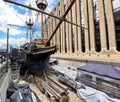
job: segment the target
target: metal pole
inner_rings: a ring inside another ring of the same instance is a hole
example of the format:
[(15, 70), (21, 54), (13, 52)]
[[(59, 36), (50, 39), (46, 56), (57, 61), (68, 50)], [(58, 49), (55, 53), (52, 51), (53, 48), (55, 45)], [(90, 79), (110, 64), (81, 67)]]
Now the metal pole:
[(6, 73), (8, 70), (8, 53), (9, 41), (9, 28), (7, 28), (7, 42), (6, 55), (7, 59), (6, 66)]

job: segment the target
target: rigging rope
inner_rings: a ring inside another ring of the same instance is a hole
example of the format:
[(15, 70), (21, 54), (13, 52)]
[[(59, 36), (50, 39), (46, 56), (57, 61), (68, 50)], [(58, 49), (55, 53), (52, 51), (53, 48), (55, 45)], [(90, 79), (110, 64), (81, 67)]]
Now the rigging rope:
[(15, 13), (10, 7), (10, 9), (16, 16), (17, 17), (24, 23), (26, 22), (19, 16), (17, 15), (19, 14)]
[[(36, 25), (38, 21), (39, 11), (36, 16), (35, 25), (34, 23), (33, 33), (34, 31), (35, 33)], [(34, 33), (33, 34), (34, 37)]]
[(48, 35), (48, 30), (47, 21), (46, 23), (47, 18), (45, 14), (44, 16), (45, 20), (45, 26), (46, 30), (44, 29), (46, 34)]

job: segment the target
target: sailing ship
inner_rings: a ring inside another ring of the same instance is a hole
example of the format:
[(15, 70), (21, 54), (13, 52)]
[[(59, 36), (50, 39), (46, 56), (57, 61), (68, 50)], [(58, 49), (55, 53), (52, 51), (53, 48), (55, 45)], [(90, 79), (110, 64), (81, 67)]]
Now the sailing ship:
[[(30, 42), (28, 43), (26, 43), (22, 46), (20, 46), (20, 53), (19, 51), (20, 60), (19, 60), (22, 67), (21, 68), (21, 72), (24, 73), (28, 70), (30, 72), (33, 74), (40, 75), (42, 75), (45, 70), (47, 70), (49, 66), (48, 67), (49, 59), (50, 55), (55, 53), (56, 52), (58, 48), (57, 45), (50, 46), (50, 45), (51, 44), (47, 45), (46, 46), (47, 40), (43, 38), (45, 37), (43, 37), (44, 33), (45, 32), (41, 31), (42, 36), (41, 40), (40, 38), (34, 38), (36, 39), (32, 40), (33, 33), (32, 35), (33, 30), (32, 28), (34, 24), (32, 20), (31, 14), (31, 10), (30, 9), (30, 15), (29, 13), (28, 20), (26, 22), (27, 25), (29, 30), (30, 30)], [(39, 9), (44, 11), (46, 9), (47, 5), (48, 5), (46, 0), (37, 0), (36, 2), (37, 6)], [(43, 14), (41, 14), (41, 23), (43, 23)], [(31, 7), (31, 5), (28, 6)]]
[[(58, 24), (52, 33), (49, 39), (48, 40), (44, 39), (43, 35), (44, 35), (42, 30), (42, 39), (37, 38), (37, 39), (32, 40), (32, 35), (30, 32), (30, 43), (27, 43), (22, 46), (21, 47), (19, 54), (19, 57), (18, 58), (21, 65), (21, 68), (22, 72), (26, 72), (27, 71), (32, 72), (32, 74), (39, 75), (43, 75), (44, 71), (45, 73), (48, 67), (49, 67), (48, 65), (49, 59), (51, 54), (53, 54), (58, 51), (58, 46), (56, 45), (50, 45), (50, 42), (53, 37), (55, 34), (57, 30), (63, 21), (65, 21), (74, 25), (77, 25), (70, 22), (65, 19), (65, 18), (75, 1), (76, 0), (71, 1), (70, 5), (69, 5), (64, 14), (62, 17), (61, 19), (61, 17), (57, 17), (51, 14), (47, 13), (44, 11), (46, 8), (48, 4), (46, 0), (37, 0), (36, 2), (37, 6), (39, 9), (32, 8), (31, 6), (26, 6), (10, 0), (4, 0), (4, 1), (21, 6), (41, 13), (41, 22), (43, 22), (43, 14), (45, 14), (49, 16), (51, 16), (55, 18), (60, 19), (59, 23)], [(28, 26), (31, 31), (32, 29), (33, 23), (31, 18), (29, 17), (28, 21), (26, 23)]]
[[(49, 65), (48, 67), (49, 59), (50, 55), (55, 53), (56, 52), (58, 48), (57, 49), (57, 45), (49, 46), (45, 46), (44, 44), (45, 42), (41, 39), (37, 39), (37, 42), (38, 40), (41, 42), (38, 42), (40, 43), (36, 42), (36, 38), (31, 44), (31, 45), (28, 43), (23, 45), (22, 47), (22, 51), (20, 52), (22, 55), (23, 56), (20, 60), (20, 64), (21, 64), (23, 69), (22, 70), (24, 71), (29, 70), (29, 71), (34, 73), (35, 74), (41, 75), (44, 73), (42, 72), (46, 70), (44, 69), (48, 69)], [(30, 48), (32, 49), (29, 49)]]

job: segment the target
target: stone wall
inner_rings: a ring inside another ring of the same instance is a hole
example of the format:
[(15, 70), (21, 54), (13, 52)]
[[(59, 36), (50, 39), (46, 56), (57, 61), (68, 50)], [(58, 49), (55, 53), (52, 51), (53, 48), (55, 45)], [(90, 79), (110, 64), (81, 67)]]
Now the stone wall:
[(2, 102), (5, 102), (6, 98), (6, 92), (10, 82), (11, 76), (11, 72), (10, 67), (8, 71), (6, 74), (2, 83), (0, 87), (0, 95)]
[[(65, 59), (65, 58), (63, 59), (62, 58), (56, 58), (56, 59), (58, 59), (58, 65), (60, 65), (60, 66), (66, 66), (66, 67), (69, 67), (76, 70), (79, 67), (86, 65), (87, 63), (99, 63), (99, 64), (109, 64), (109, 65), (112, 65), (114, 67), (120, 70), (120, 63), (108, 63), (108, 62), (100, 62), (100, 61), (84, 61), (85, 60)], [(55, 57), (54, 57), (55, 58)]]

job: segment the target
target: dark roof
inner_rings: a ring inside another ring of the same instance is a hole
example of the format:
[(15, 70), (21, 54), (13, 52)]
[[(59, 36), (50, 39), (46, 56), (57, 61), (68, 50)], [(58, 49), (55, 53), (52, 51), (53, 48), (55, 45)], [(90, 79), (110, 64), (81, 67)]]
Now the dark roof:
[(119, 70), (115, 68), (110, 65), (100, 64), (88, 63), (88, 64), (77, 69), (79, 70), (88, 71), (86, 72), (94, 73), (104, 76), (110, 77), (115, 79), (119, 79), (120, 81), (120, 70)]

